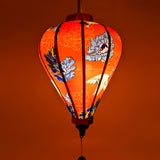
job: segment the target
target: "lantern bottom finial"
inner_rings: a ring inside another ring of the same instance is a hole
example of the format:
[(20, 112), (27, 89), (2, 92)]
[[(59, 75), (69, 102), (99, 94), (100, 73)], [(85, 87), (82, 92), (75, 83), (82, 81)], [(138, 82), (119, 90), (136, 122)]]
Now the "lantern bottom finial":
[(72, 117), (72, 122), (75, 124), (77, 129), (79, 129), (80, 137), (82, 138), (85, 134), (86, 129), (90, 126), (89, 125), (93, 123), (93, 117), (91, 117), (87, 119), (80, 119)]
[(88, 130), (89, 125), (84, 125), (80, 124), (82, 125), (76, 125), (76, 128), (79, 129), (80, 136), (82, 139), (84, 135), (85, 137), (85, 132), (87, 128)]

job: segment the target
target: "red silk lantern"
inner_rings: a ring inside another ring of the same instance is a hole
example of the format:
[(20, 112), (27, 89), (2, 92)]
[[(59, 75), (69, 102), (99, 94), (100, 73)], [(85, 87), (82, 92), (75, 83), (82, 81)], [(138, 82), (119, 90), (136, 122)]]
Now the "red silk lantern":
[(92, 21), (92, 16), (85, 14), (79, 13), (72, 15), (68, 16), (66, 21), (60, 25), (49, 28), (43, 35), (39, 45), (39, 52), (40, 58), (45, 69), (51, 81), (57, 90), (62, 99), (69, 110), (72, 116), (72, 122), (76, 124), (77, 128), (80, 130), (80, 134), (83, 138), (85, 131), (92, 122), (94, 113), (109, 82), (116, 68), (120, 58), (121, 54), (122, 47), (121, 40), (119, 36), (113, 29)]

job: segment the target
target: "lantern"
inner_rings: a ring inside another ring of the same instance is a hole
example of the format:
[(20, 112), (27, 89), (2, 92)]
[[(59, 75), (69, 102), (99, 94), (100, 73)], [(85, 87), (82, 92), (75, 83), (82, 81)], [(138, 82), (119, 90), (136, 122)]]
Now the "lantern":
[(39, 47), (39, 53), (41, 61), (51, 81), (55, 87), (64, 103), (67, 107), (72, 116), (72, 121), (80, 131), (80, 136), (83, 137), (87, 128), (93, 121), (93, 116), (104, 92), (115, 71), (121, 55), (121, 51), (122, 47), (121, 40), (118, 34), (112, 29), (103, 25), (93, 21), (93, 19), (91, 15), (80, 13), (67, 16), (66, 21), (59, 25), (49, 28), (43, 35), (40, 42)]

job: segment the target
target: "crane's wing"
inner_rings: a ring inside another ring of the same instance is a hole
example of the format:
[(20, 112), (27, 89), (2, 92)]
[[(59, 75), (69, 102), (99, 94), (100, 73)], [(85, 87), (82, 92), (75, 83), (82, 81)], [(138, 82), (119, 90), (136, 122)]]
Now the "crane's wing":
[(92, 78), (87, 81), (86, 82), (86, 83), (95, 84), (99, 84), (100, 78), (101, 78), (101, 74)]
[[(106, 74), (105, 75), (104, 73), (103, 78), (100, 85), (98, 92), (98, 95), (100, 93), (102, 89), (105, 90), (108, 84), (108, 79), (110, 76)], [(98, 86), (101, 77), (101, 73), (100, 75), (94, 77), (88, 80), (87, 83), (93, 84), (97, 84)], [(97, 88), (94, 93), (95, 95), (97, 90)]]

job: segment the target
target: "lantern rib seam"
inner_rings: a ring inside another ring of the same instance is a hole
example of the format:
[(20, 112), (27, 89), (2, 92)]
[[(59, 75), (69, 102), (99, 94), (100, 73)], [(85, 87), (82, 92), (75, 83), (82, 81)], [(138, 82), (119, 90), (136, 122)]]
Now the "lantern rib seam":
[(101, 82), (103, 78), (104, 73), (107, 67), (108, 62), (110, 54), (111, 45), (111, 41), (109, 32), (107, 28), (103, 25), (102, 25), (105, 29), (108, 35), (109, 43), (108, 52), (105, 63), (102, 73), (102, 75), (99, 82), (95, 95), (92, 103), (91, 108), (89, 112), (89, 118), (90, 116), (95, 102), (96, 97), (98, 93), (99, 88), (101, 84)]
[[(51, 78), (54, 83), (56, 84), (53, 78), (47, 69), (47, 68), (45, 64), (43, 59), (42, 58), (40, 49), (40, 45), (39, 43), (38, 49), (40, 58), (43, 63), (42, 64), (47, 72), (48, 74), (48, 76), (49, 74)], [(64, 100), (65, 104), (66, 105), (67, 105), (66, 101), (63, 96), (58, 87), (56, 86), (60, 94), (62, 99)]]
[(86, 73), (85, 62), (85, 45), (84, 30), (84, 22), (82, 18), (81, 20), (81, 24), (80, 22), (81, 26), (81, 32), (82, 46), (82, 63), (83, 67), (82, 65), (83, 69), (83, 119), (85, 119), (85, 104), (86, 90), (86, 76), (85, 71)]
[(60, 71), (61, 74), (65, 85), (67, 91), (69, 96), (74, 109), (76, 117), (78, 118), (78, 115), (76, 110), (75, 107), (74, 103), (72, 98), (68, 87), (64, 76), (62, 68), (60, 63), (60, 59), (58, 53), (57, 39), (59, 30), (63, 23), (61, 24), (57, 27), (57, 29), (55, 35), (55, 44), (54, 48), (55, 46), (55, 51), (56, 57)]

